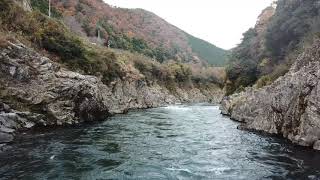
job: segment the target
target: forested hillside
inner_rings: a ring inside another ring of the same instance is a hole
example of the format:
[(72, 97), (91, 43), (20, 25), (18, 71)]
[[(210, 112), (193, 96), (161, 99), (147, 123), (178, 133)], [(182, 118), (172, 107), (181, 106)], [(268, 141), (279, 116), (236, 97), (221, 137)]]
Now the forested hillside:
[(205, 41), (190, 35), (188, 35), (188, 39), (189, 43), (190, 44), (193, 51), (198, 54), (200, 58), (206, 61), (210, 64), (216, 66), (225, 66), (227, 57), (227, 52), (224, 50), (209, 43)]
[(240, 90), (244, 87), (252, 85), (256, 83), (257, 87), (261, 87), (269, 84), (275, 80), (280, 76), (284, 75), (289, 69), (295, 58), (291, 58), (298, 55), (303, 46), (310, 44), (313, 40), (314, 36), (320, 31), (319, 15), (320, 5), (318, 1), (312, 0), (278, 0), (276, 5), (271, 6), (265, 9), (260, 16), (255, 27), (244, 33), (242, 43), (232, 51), (230, 61), (227, 70), (227, 93), (230, 94), (236, 90)]
[[(152, 82), (156, 82), (165, 86), (170, 90), (174, 92), (178, 86), (189, 87), (206, 85), (211, 83), (222, 86), (224, 76), (223, 69), (215, 68), (198, 67), (193, 65), (180, 62), (167, 60), (165, 64), (155, 61), (148, 57), (142, 54), (132, 53), (129, 51), (123, 51), (119, 52), (112, 49), (90, 43), (73, 33), (63, 22), (55, 18), (50, 18), (41, 12), (36, 10), (29, 12), (23, 10), (13, 2), (9, 0), (4, 0), (0, 2), (0, 16), (1, 20), (0, 37), (0, 42), (5, 48), (8, 40), (13, 39), (12, 41), (18, 39), (48, 56), (62, 64), (69, 69), (78, 72), (102, 77), (103, 82), (108, 85), (116, 79), (124, 79), (127, 77), (138, 79), (143, 79)], [(62, 15), (53, 9), (55, 16), (60, 16)], [(45, 4), (37, 4), (39, 8), (43, 6), (45, 9)]]
[[(101, 0), (52, 0), (53, 10), (53, 17), (60, 19), (75, 32), (79, 35), (87, 38), (92, 42), (115, 48), (127, 50), (140, 53), (155, 59), (160, 62), (172, 60), (191, 63), (204, 64), (208, 63), (212, 65), (221, 66), (225, 64), (226, 60), (226, 51), (200, 39), (194, 37), (175, 27), (153, 13), (140, 9), (128, 9), (112, 7)], [(46, 0), (32, 0), (32, 5), (34, 9), (38, 9), (43, 13), (47, 13), (48, 9), (48, 5)]]

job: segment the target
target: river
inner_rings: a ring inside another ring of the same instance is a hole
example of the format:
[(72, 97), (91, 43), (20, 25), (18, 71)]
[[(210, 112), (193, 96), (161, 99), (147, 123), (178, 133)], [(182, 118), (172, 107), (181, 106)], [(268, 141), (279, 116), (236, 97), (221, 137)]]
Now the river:
[(309, 149), (293, 145), (282, 139), (240, 130), (237, 129), (238, 123), (222, 116), (217, 106), (203, 105), (179, 105), (152, 109), (132, 111), (127, 114), (114, 116), (105, 121), (71, 127), (59, 128), (52, 130), (39, 130), (21, 135), (10, 149), (0, 155), (0, 179), (132, 179), (262, 179), (318, 179), (320, 175), (320, 153)]

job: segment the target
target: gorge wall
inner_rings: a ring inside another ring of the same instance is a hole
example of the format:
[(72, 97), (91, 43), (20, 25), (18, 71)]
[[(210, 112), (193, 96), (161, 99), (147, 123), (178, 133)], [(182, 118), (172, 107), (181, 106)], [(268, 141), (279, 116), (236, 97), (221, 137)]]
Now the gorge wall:
[(222, 97), (222, 90), (216, 87), (207, 89), (189, 88), (185, 89), (181, 88), (177, 88), (175, 92), (170, 91), (165, 87), (155, 82), (151, 84), (145, 81), (128, 77), (124, 79), (117, 79), (108, 86), (102, 83), (100, 78), (95, 76), (85, 75), (67, 70), (57, 63), (18, 42), (16, 43), (8, 42), (8, 46), (0, 49), (0, 145), (13, 141), (15, 134), (21, 130), (29, 129), (35, 126), (49, 126), (73, 124), (87, 121), (104, 120), (109, 116), (116, 113), (123, 113), (130, 109), (155, 107), (182, 102), (209, 102), (218, 103)]
[(263, 131), (268, 133), (280, 135), (288, 139), (293, 142), (303, 146), (310, 146), (320, 151), (320, 98), (320, 87), (319, 83), (320, 79), (320, 41), (316, 40), (312, 47), (306, 49), (298, 58), (293, 65), (288, 73), (278, 79), (272, 84), (259, 89), (249, 87), (243, 92), (234, 94), (223, 99), (221, 106), (222, 113), (226, 115), (230, 115), (232, 119), (243, 122), (240, 127), (244, 129)]

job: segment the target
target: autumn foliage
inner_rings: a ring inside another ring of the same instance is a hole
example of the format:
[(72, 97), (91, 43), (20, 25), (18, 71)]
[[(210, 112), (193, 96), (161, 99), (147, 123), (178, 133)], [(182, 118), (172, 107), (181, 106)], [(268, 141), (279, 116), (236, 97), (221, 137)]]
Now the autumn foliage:
[[(172, 59), (178, 61), (198, 63), (206, 65), (208, 62), (213, 65), (224, 66), (226, 59), (226, 51), (200, 39), (194, 37), (175, 27), (153, 13), (140, 9), (128, 9), (113, 7), (105, 3), (101, 0), (52, 0), (53, 10), (55, 17), (63, 16), (62, 20), (70, 27), (72, 31), (76, 32), (80, 35), (87, 38), (92, 42), (109, 46), (112, 48), (122, 49), (140, 53), (157, 60), (161, 62)], [(39, 10), (44, 13), (47, 13), (46, 0), (32, 0), (34, 8)], [(101, 37), (98, 41), (98, 30)]]
[[(5, 46), (9, 37), (5, 36), (3, 32), (11, 32), (10, 36), (18, 37), (27, 42), (37, 50), (41, 52), (45, 51), (51, 57), (67, 68), (76, 71), (86, 74), (94, 75), (100, 77), (103, 82), (108, 85), (116, 80), (120, 79), (124, 80), (130, 78), (135, 80), (140, 79), (150, 83), (156, 82), (165, 86), (170, 90), (174, 91), (178, 86), (189, 87), (201, 85), (208, 83), (219, 84), (223, 79), (220, 74), (224, 71), (218, 71), (200, 66), (196, 70), (194, 64), (188, 64), (170, 60), (161, 63), (141, 53), (133, 53), (129, 51), (122, 51), (114, 49), (110, 49), (102, 46), (89, 43), (86, 39), (80, 38), (73, 33), (58, 19), (48, 17), (40, 11), (26, 12), (10, 0), (2, 0), (0, 3), (0, 46)], [(142, 48), (138, 39), (132, 38), (137, 45), (133, 48)]]

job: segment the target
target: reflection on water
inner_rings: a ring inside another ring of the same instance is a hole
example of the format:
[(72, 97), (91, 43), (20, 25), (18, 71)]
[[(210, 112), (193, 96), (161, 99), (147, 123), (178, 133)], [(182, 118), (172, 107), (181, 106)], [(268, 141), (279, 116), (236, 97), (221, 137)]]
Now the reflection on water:
[(218, 107), (202, 105), (186, 106), (181, 105), (131, 112), (126, 115), (115, 116), (104, 122), (70, 128), (62, 128), (52, 131), (39, 132), (26, 134), (19, 138), (17, 143), (13, 145), (12, 149), (0, 155), (0, 179), (131, 179), (316, 179), (320, 177), (320, 154), (311, 150), (295, 146), (277, 138), (268, 137), (236, 129), (238, 124), (220, 115)]

